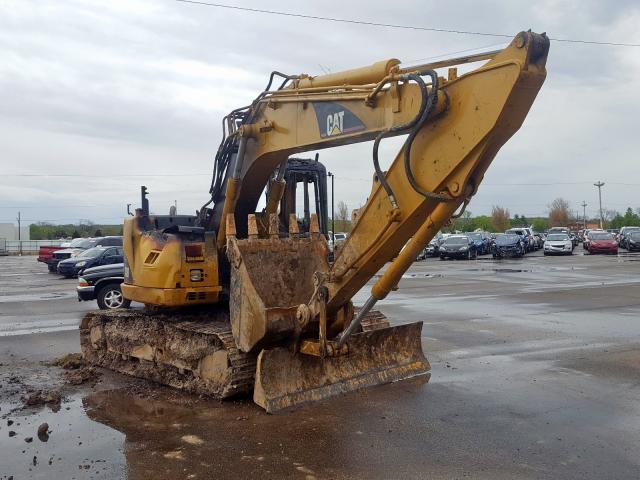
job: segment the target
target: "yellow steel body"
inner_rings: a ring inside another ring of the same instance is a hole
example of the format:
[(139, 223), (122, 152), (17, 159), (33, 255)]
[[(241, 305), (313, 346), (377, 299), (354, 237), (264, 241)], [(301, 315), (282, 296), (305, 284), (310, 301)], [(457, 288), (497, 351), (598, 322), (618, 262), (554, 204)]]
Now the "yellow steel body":
[[(412, 146), (410, 166), (421, 189), (445, 195), (450, 200), (444, 203), (419, 195), (409, 183), (401, 149), (387, 171), (386, 178), (394, 193), (399, 208), (394, 209), (379, 182), (374, 179), (370, 196), (360, 211), (355, 225), (324, 281), (329, 293), (326, 305), (330, 323), (355, 294), (388, 262), (394, 262), (373, 288), (373, 298), (384, 298), (430, 239), (477, 190), (486, 170), (500, 148), (521, 126), (546, 76), (547, 37), (528, 32), (520, 32), (505, 50), (458, 59), (458, 63), (489, 59), (485, 64), (465, 74), (449, 69), (448, 79), (440, 78), (439, 100), (434, 114), (421, 128)], [(372, 140), (383, 130), (409, 122), (416, 116), (422, 99), (418, 85), (403, 80), (399, 74), (422, 71), (430, 65), (400, 69), (398, 60), (390, 59), (367, 67), (316, 77), (302, 76), (288, 88), (264, 94), (252, 105), (253, 125), (243, 125), (235, 134), (246, 137), (246, 150), (238, 178), (228, 180), (222, 219), (234, 212), (239, 239), (247, 237), (247, 217), (255, 213), (260, 196), (274, 169), (291, 155), (302, 152)], [(186, 264), (179, 246), (166, 242), (155, 266), (146, 265), (144, 259), (157, 245), (135, 227), (135, 219), (125, 222), (125, 249), (133, 279), (122, 286), (125, 297), (146, 303), (177, 306), (187, 292), (202, 288), (212, 295), (203, 302), (215, 302), (222, 287), (218, 274), (218, 255), (223, 255), (226, 237), (224, 221), (217, 232), (217, 248), (208, 248), (203, 265), (207, 272), (206, 283), (198, 285), (188, 282), (190, 265)], [(317, 115), (315, 104), (336, 103), (355, 115), (364, 126), (357, 131), (341, 131), (328, 135)], [(314, 308), (314, 291), (308, 291), (310, 310), (317, 320), (318, 310)], [(442, 61), (436, 67), (452, 66), (456, 63)], [(268, 208), (271, 214), (275, 203)]]
[[(187, 258), (183, 242), (171, 235), (166, 239), (143, 233), (138, 226), (138, 218), (132, 217), (125, 220), (123, 231), (125, 255), (127, 259), (125, 281), (121, 287), (125, 298), (148, 305), (158, 305), (170, 307), (218, 302), (222, 288), (219, 281), (217, 250), (213, 241), (208, 245), (202, 244), (202, 259)], [(203, 281), (192, 281), (190, 276), (191, 270), (203, 270)]]

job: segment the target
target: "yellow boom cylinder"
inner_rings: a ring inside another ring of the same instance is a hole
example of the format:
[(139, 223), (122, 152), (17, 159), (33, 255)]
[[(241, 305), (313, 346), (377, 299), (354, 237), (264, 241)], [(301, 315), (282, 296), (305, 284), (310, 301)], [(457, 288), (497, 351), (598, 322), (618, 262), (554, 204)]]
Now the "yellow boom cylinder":
[(372, 288), (372, 296), (377, 300), (383, 300), (389, 293), (398, 283), (403, 275), (415, 260), (420, 252), (436, 234), (449, 220), (459, 206), (459, 202), (447, 202), (439, 204), (428, 218), (426, 222), (422, 225), (385, 272)]
[(298, 84), (299, 88), (334, 86), (347, 85), (362, 85), (376, 83), (380, 81), (391, 72), (392, 68), (400, 64), (400, 60), (396, 59), (390, 59), (377, 62), (369, 66), (357, 68), (315, 77), (309, 77), (301, 79)]

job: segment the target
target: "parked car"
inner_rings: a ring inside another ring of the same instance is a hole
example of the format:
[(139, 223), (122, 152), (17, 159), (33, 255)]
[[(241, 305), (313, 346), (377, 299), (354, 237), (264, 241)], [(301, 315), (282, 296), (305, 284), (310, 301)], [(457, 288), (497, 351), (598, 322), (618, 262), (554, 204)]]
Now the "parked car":
[(516, 234), (511, 234), (507, 233), (497, 235), (492, 246), (492, 254), (493, 258), (514, 257), (520, 257), (524, 256), (526, 247), (523, 242), (522, 237)]
[(571, 240), (574, 247), (578, 245), (580, 242), (577, 232), (570, 232), (569, 235)]
[(49, 272), (55, 272), (56, 270), (57, 262), (54, 258), (54, 252), (64, 249), (66, 247), (60, 246), (40, 246), (37, 261), (44, 263), (47, 265)]
[(522, 242), (527, 252), (534, 250), (533, 241), (530, 237), (528, 231), (523, 228), (511, 228), (504, 233), (509, 234), (516, 234), (521, 237)]
[(626, 247), (628, 251), (636, 251), (640, 250), (640, 230), (634, 230), (629, 232), (626, 238), (627, 238), (626, 243), (627, 247)]
[(60, 261), (74, 257), (78, 255), (84, 251), (97, 246), (122, 246), (123, 244), (122, 236), (105, 236), (107, 237), (85, 238), (80, 238), (73, 241), (69, 248), (57, 251), (53, 253), (53, 258), (52, 262), (57, 266)]
[(74, 257), (63, 260), (58, 263), (58, 273), (68, 278), (75, 277), (85, 269), (96, 266), (120, 263), (124, 263), (124, 253), (122, 247), (94, 247), (85, 251)]
[(640, 231), (640, 227), (634, 226), (625, 226), (620, 229), (619, 238), (619, 246), (622, 248), (628, 249), (627, 241), (628, 239), (629, 234), (634, 231)]
[(486, 253), (491, 253), (494, 240), (494, 235), (488, 232), (483, 231), (479, 233), (481, 233), (485, 241), (486, 245)]
[(534, 251), (539, 249), (540, 248), (538, 245), (537, 240), (535, 237), (535, 233), (532, 228), (528, 227), (523, 227), (529, 238), (530, 243), (531, 247), (531, 251)]
[(583, 242), (583, 248), (585, 251), (588, 250), (590, 239), (592, 234), (595, 233), (601, 233), (605, 231), (601, 229), (587, 229), (589, 230), (585, 230), (585, 232)]
[(124, 263), (113, 264), (89, 268), (84, 270), (81, 277), (79, 277), (77, 289), (78, 301), (87, 301), (96, 300), (100, 309), (107, 309), (128, 308), (131, 302), (123, 297), (120, 286), (124, 278)]
[(334, 234), (330, 235), (329, 244), (329, 248), (331, 252), (334, 252), (336, 248), (340, 248), (342, 243), (343, 244), (346, 240), (347, 236), (347, 233), (341, 232), (337, 232)]
[(429, 243), (422, 251), (418, 256), (417, 260), (423, 260), (428, 257), (435, 257), (439, 255), (439, 241), (437, 238), (433, 238)]
[(535, 243), (536, 243), (537, 249), (543, 248), (544, 242), (544, 235), (540, 233), (536, 232), (534, 232), (533, 235)]
[(57, 271), (57, 264), (61, 261), (71, 257), (78, 254), (87, 249), (93, 246), (91, 238), (75, 238), (69, 245), (69, 247), (53, 252), (53, 256), (50, 262), (53, 267), (53, 271)]
[(474, 243), (478, 254), (483, 255), (489, 252), (489, 243), (486, 237), (480, 232), (466, 232), (463, 234), (471, 239)]
[(620, 229), (607, 229), (607, 231), (613, 235), (614, 239), (619, 246), (619, 235)]
[(568, 233), (549, 233), (545, 242), (544, 247), (544, 255), (560, 254), (561, 255), (571, 255), (573, 251), (574, 246), (572, 241)]
[(618, 247), (613, 234), (605, 231), (591, 231), (587, 237), (587, 241), (583, 242), (583, 249), (590, 254), (602, 252), (602, 253), (618, 254)]
[(447, 258), (460, 258), (473, 259), (477, 258), (477, 248), (474, 241), (465, 235), (451, 235), (445, 239), (443, 243), (440, 245), (439, 254), (441, 260), (445, 260)]

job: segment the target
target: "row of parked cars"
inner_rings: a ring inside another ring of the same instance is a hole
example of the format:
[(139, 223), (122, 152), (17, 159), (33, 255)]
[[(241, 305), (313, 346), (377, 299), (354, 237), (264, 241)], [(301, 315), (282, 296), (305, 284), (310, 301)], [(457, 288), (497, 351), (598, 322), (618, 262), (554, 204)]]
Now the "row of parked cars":
[(529, 252), (543, 249), (544, 255), (571, 255), (578, 244), (582, 242), (584, 252), (589, 254), (602, 253), (618, 254), (618, 248), (624, 248), (630, 251), (640, 251), (640, 227), (624, 227), (618, 231), (609, 231), (596, 229), (573, 232), (565, 227), (554, 227), (543, 233), (534, 232), (531, 228), (523, 227), (510, 229), (500, 234), (477, 231), (454, 234), (438, 234), (420, 254), (418, 260), (428, 257), (438, 257), (442, 260), (449, 258), (458, 258), (475, 259), (479, 255), (491, 253), (494, 258), (511, 257), (520, 257)]
[(46, 264), (50, 273), (58, 273), (68, 278), (75, 277), (84, 270), (96, 266), (118, 263), (123, 263), (123, 257), (124, 253), (122, 249), (123, 242), (121, 236), (107, 236), (94, 238), (80, 238), (72, 240), (69, 244), (58, 247), (44, 246), (40, 248), (38, 261)]
[(640, 227), (636, 226), (626, 226), (618, 230), (603, 230), (599, 229), (585, 230), (580, 233), (583, 243), (583, 248), (585, 252), (590, 254), (597, 253), (608, 253), (617, 254), (619, 248), (623, 248), (629, 251), (640, 251)]
[(69, 244), (58, 247), (40, 247), (38, 261), (46, 264), (50, 272), (56, 272), (67, 278), (78, 277), (77, 295), (79, 301), (89, 301), (96, 300), (99, 308), (104, 309), (120, 308), (129, 306), (129, 301), (123, 297), (120, 287), (124, 277), (124, 257), (122, 236), (107, 236), (106, 237), (73, 239)]
[(522, 256), (529, 252), (535, 251), (543, 247), (546, 235), (538, 233), (527, 227), (509, 229), (503, 234), (497, 234), (479, 231), (456, 234), (438, 234), (429, 244), (419, 256), (419, 260), (428, 257), (438, 257), (442, 260), (449, 258), (460, 258), (473, 259), (480, 255), (491, 254), (495, 257), (512, 256)]

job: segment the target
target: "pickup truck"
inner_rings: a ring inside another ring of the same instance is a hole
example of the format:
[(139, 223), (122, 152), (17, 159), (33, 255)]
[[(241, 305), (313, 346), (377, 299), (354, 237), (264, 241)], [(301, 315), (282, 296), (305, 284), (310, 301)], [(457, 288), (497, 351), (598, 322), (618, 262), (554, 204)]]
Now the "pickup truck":
[(78, 281), (77, 291), (78, 301), (87, 301), (96, 300), (100, 309), (108, 309), (129, 308), (131, 302), (123, 297), (120, 286), (124, 279), (124, 263), (119, 263), (89, 268), (84, 271)]
[(57, 265), (57, 260), (54, 261), (53, 252), (65, 249), (67, 247), (59, 246), (40, 246), (37, 261), (44, 263), (48, 266), (48, 270), (55, 273)]

